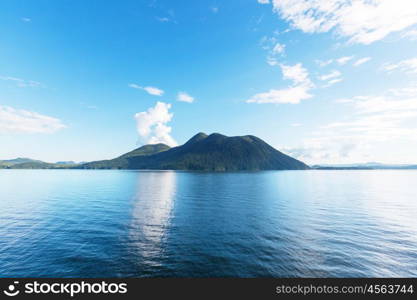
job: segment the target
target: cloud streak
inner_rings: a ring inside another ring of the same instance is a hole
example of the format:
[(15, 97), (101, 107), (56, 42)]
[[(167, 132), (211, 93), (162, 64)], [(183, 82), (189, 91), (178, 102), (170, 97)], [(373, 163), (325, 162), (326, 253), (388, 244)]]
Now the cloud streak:
[(350, 118), (326, 124), (313, 132), (311, 137), (304, 140), (302, 144), (296, 147), (283, 149), (288, 153), (306, 162), (319, 163), (364, 162), (368, 159), (374, 159), (375, 150), (379, 147), (386, 147), (387, 143), (394, 143), (403, 141), (417, 143), (417, 128), (409, 122), (417, 118), (417, 100), (416, 95), (417, 87), (412, 86), (407, 88), (389, 90), (382, 95), (360, 96), (337, 100), (340, 105), (350, 106), (355, 112)]
[(285, 55), (285, 51), (286, 45), (282, 43), (279, 43), (276, 37), (270, 37), (264, 36), (261, 40), (261, 46), (263, 49), (268, 51), (267, 59), (267, 63), (272, 66), (274, 66), (278, 64), (278, 58), (279, 56), (283, 56)]
[(336, 78), (341, 76), (341, 72), (337, 70), (335, 70), (327, 74), (323, 75), (319, 77), (320, 80), (325, 81)]
[(32, 80), (27, 80), (19, 78), (8, 76), (0, 76), (0, 80), (12, 82), (16, 84), (16, 86), (24, 88), (27, 87), (42, 87), (42, 84), (39, 82)]
[(297, 64), (292, 66), (282, 64), (280, 65), (284, 79), (292, 81), (293, 83), (292, 85), (286, 88), (282, 89), (272, 89), (267, 92), (261, 93), (256, 94), (246, 101), (248, 103), (253, 103), (264, 104), (268, 103), (279, 104), (297, 104), (304, 100), (311, 98), (312, 96), (309, 92), (315, 85), (310, 81), (308, 71), (303, 67), (301, 63)]
[(360, 59), (359, 59), (353, 63), (353, 67), (354, 66), (356, 67), (361, 65), (371, 60), (371, 57), (365, 57)]
[(343, 56), (345, 57), (341, 57), (337, 59), (336, 58), (336, 62), (340, 65), (344, 65), (348, 62), (353, 59), (353, 56)]
[(354, 58), (354, 56), (344, 56), (334, 59), (329, 59), (324, 61), (322, 60), (318, 60), (314, 61), (321, 67), (324, 67), (334, 63), (336, 63), (341, 66), (345, 65), (346, 64)]
[(391, 72), (397, 70), (402, 71), (406, 73), (411, 74), (417, 73), (417, 57), (415, 58), (414, 58), (403, 60), (397, 63), (391, 63), (385, 64), (381, 67), (384, 71)]
[(25, 110), (16, 109), (8, 106), (0, 106), (0, 133), (3, 134), (30, 133), (28, 134), (39, 133), (54, 133), (62, 129), (68, 127), (62, 123), (62, 121), (56, 118)]
[(185, 92), (179, 92), (177, 96), (177, 100), (181, 102), (193, 103), (195, 101), (194, 97), (193, 97), (187, 93)]
[(138, 89), (146, 91), (148, 94), (156, 96), (161, 96), (165, 93), (164, 92), (163, 90), (156, 87), (149, 86), (145, 87), (143, 87), (139, 85), (132, 83), (128, 85), (128, 86), (135, 89)]
[(330, 73), (319, 76), (319, 80), (324, 81), (326, 81), (326, 84), (322, 87), (325, 88), (329, 87), (343, 80), (341, 76), (342, 75), (340, 71), (336, 70), (334, 70), (330, 72)]
[(401, 31), (417, 23), (417, 2), (413, 0), (357, 0), (355, 1), (347, 0), (273, 0), (273, 9), (282, 18), (290, 23), (292, 27), (307, 33), (313, 33), (334, 32), (337, 36), (348, 38), (350, 43), (369, 44), (382, 39), (391, 33)]

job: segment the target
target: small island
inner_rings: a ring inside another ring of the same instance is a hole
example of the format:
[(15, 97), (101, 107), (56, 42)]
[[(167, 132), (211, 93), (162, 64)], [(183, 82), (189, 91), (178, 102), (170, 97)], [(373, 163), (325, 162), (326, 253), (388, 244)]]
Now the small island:
[(142, 169), (161, 170), (184, 170), (207, 171), (218, 171), (222, 172), (233, 171), (283, 170), (305, 170), (310, 168), (308, 165), (277, 150), (259, 138), (251, 135), (229, 137), (216, 133), (208, 135), (204, 133), (198, 133), (181, 146), (171, 147), (164, 144), (156, 144), (146, 145), (113, 159), (76, 164), (70, 162), (58, 163), (49, 163), (28, 159), (20, 159), (5, 161), (0, 161), (0, 168), (17, 169), (123, 169), (138, 170)]

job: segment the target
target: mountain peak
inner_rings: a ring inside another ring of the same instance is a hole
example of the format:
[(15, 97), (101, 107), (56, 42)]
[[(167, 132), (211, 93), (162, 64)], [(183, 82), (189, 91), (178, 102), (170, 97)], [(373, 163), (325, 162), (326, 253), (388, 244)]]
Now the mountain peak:
[(220, 137), (228, 137), (219, 133), (215, 133), (217, 132), (210, 134), (209, 137), (217, 137), (215, 138)]
[(186, 142), (186, 145), (190, 145), (200, 141), (208, 137), (208, 135), (207, 134), (203, 132), (199, 132)]
[(207, 140), (212, 142), (214, 141), (219, 142), (224, 139), (228, 137), (219, 133), (214, 133), (210, 134), (207, 138)]

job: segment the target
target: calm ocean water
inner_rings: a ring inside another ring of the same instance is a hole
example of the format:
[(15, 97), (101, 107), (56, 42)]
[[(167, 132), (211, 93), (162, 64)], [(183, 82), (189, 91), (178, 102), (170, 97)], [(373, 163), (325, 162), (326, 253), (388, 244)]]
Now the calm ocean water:
[(0, 170), (0, 277), (227, 277), (346, 277), (359, 276), (370, 277), (417, 276), (417, 171), (287, 171), (244, 173), (204, 173), (157, 171), (29, 170)]

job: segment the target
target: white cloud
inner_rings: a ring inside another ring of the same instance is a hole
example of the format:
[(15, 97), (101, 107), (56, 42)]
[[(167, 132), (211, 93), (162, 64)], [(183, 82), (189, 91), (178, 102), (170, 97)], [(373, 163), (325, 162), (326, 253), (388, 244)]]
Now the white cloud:
[(271, 37), (263, 36), (260, 41), (260, 43), (261, 47), (265, 50), (270, 50), (277, 42), (277, 38), (275, 37)]
[(160, 96), (163, 95), (164, 91), (158, 88), (154, 87), (143, 87), (143, 91), (144, 90), (148, 93), (152, 95)]
[(171, 137), (171, 133), (172, 127), (165, 125), (170, 122), (173, 116), (173, 114), (169, 112), (171, 105), (163, 102), (157, 102), (155, 106), (148, 109), (147, 111), (143, 112), (136, 113), (134, 117), (135, 117), (137, 125), (137, 129), (141, 142), (147, 144), (151, 144), (164, 143), (170, 146), (176, 146), (177, 142)]
[(278, 42), (277, 38), (275, 37), (268, 37), (264, 36), (261, 40), (260, 44), (263, 49), (268, 51), (267, 59), (267, 63), (272, 66), (278, 65), (278, 61), (277, 56), (283, 56), (285, 53), (285, 49), (286, 45)]
[(325, 81), (336, 78), (336, 77), (340, 77), (341, 76), (341, 72), (337, 70), (333, 70), (333, 71), (327, 74), (323, 75), (319, 77), (320, 80)]
[(417, 30), (415, 29), (411, 30), (410, 30), (403, 33), (402, 36), (404, 38), (409, 38), (411, 40), (416, 40), (417, 38)]
[(283, 78), (290, 80), (294, 83), (290, 87), (282, 89), (272, 89), (267, 92), (261, 93), (256, 94), (246, 101), (248, 103), (255, 103), (262, 104), (269, 103), (282, 104), (284, 103), (297, 104), (304, 100), (311, 98), (312, 96), (309, 92), (314, 86), (312, 82), (310, 81), (308, 71), (302, 67), (301, 63), (291, 66), (281, 64), (280, 66), (283, 74)]
[(152, 87), (150, 86), (146, 87), (142, 87), (136, 84), (132, 83), (128, 85), (128, 86), (132, 88), (145, 90), (148, 94), (156, 96), (162, 96), (164, 93), (164, 91), (156, 87)]
[(334, 59), (322, 60), (315, 60), (315, 61), (320, 67), (324, 67), (329, 65), (333, 63), (336, 63), (340, 65), (344, 65), (354, 58), (354, 56), (345, 56), (338, 58)]
[(132, 83), (128, 85), (129, 87), (137, 89), (142, 89), (142, 87), (136, 84)]
[(247, 103), (253, 103), (264, 104), (268, 103), (281, 104), (289, 103), (290, 104), (296, 104), (300, 103), (300, 101), (308, 99), (312, 97), (312, 95), (308, 93), (309, 88), (302, 86), (294, 86), (296, 87), (291, 87), (284, 89), (280, 89), (278, 90), (272, 89), (267, 92), (255, 94), (254, 96), (247, 101)]
[(292, 66), (281, 64), (281, 69), (283, 74), (283, 78), (286, 79), (291, 80), (296, 84), (301, 84), (310, 85), (311, 83), (309, 79), (309, 75), (307, 70), (303, 67), (301, 63), (297, 63), (297, 64)]
[(42, 115), (38, 113), (25, 110), (21, 110), (6, 106), (0, 106), (0, 134), (27, 133), (53, 133), (57, 131), (66, 127), (59, 119), (48, 116)]
[[(283, 149), (288, 153), (300, 159), (310, 163), (319, 163), (364, 162), (375, 159), (376, 148), (381, 153), (381, 147), (385, 148), (394, 143), (413, 143), (417, 145), (417, 129), (416, 124), (411, 122), (417, 118), (417, 86), (389, 90), (382, 95), (358, 96), (347, 99), (340, 99), (335, 102), (351, 107), (355, 113), (349, 118), (327, 124), (314, 131), (311, 137), (304, 140), (300, 146)], [(401, 160), (401, 157), (395, 159)]]
[(278, 64), (278, 60), (274, 57), (268, 56), (267, 58), (267, 62), (270, 66), (274, 66)]
[[(417, 97), (410, 95), (410, 97), (390, 97), (383, 95), (385, 96), (361, 96), (353, 97), (350, 102), (346, 101), (345, 103), (349, 103), (355, 107), (359, 113), (363, 114), (367, 113), (371, 113), (400, 112), (408, 112), (413, 111), (417, 112)], [(394, 95), (394, 91), (390, 91), (391, 94)]]
[(326, 85), (322, 86), (325, 88), (329, 87), (333, 85), (342, 81), (344, 80), (341, 78), (334, 78), (336, 79), (329, 80)]
[(264, 4), (268, 4), (271, 2), (268, 0), (256, 0), (259, 2), (257, 3)]
[(284, 44), (276, 43), (277, 44), (273, 47), (272, 52), (275, 54), (280, 54), (284, 52), (285, 50), (285, 46)]
[(382, 39), (392, 32), (399, 32), (417, 23), (417, 2), (414, 0), (307, 0), (273, 0), (274, 11), (278, 13), (281, 17), (290, 23), (292, 27), (310, 33), (317, 33), (333, 31), (338, 36), (348, 38), (351, 43), (369, 44)]
[[(351, 140), (350, 137), (338, 136), (326, 136), (324, 137), (314, 137), (307, 139), (300, 145), (296, 147), (281, 147), (282, 151), (294, 157), (311, 165), (317, 164), (330, 163), (355, 162), (361, 162), (362, 159), (368, 157), (368, 145), (361, 144), (356, 140)], [(367, 161), (372, 158), (368, 158)]]
[(336, 135), (348, 136), (353, 140), (361, 140), (362, 143), (379, 142), (384, 142), (393, 141), (398, 139), (417, 140), (417, 128), (413, 128), (405, 125), (406, 121), (411, 120), (417, 117), (417, 98), (399, 99), (389, 97), (385, 95), (381, 96), (354, 97), (351, 102), (346, 102), (347, 105), (351, 105), (356, 109), (357, 115), (352, 120), (336, 122), (328, 124), (322, 128)]
[(164, 17), (156, 17), (156, 21), (157, 20), (162, 23), (170, 22), (171, 20), (170, 18)]
[(194, 102), (195, 99), (192, 96), (185, 92), (179, 92), (177, 96), (177, 100), (183, 102), (191, 103)]
[(340, 71), (336, 70), (334, 70), (330, 72), (330, 73), (319, 76), (319, 80), (323, 81), (327, 81), (327, 83), (322, 87), (325, 88), (329, 87), (333, 85), (335, 85), (334, 84), (342, 81), (341, 75), (342, 75)]
[(314, 61), (321, 67), (324, 67), (332, 63), (333, 63), (333, 59), (330, 59), (325, 61), (319, 60)]
[(395, 97), (411, 97), (417, 95), (417, 85), (413, 86), (409, 86), (404, 88), (397, 88), (389, 89), (387, 93)]
[(413, 73), (417, 73), (417, 56), (416, 58), (406, 59), (408, 60), (403, 60), (397, 63), (388, 64), (384, 64), (382, 67), (383, 70), (390, 72), (395, 70), (399, 70), (409, 74)]
[(21, 88), (28, 87), (42, 87), (42, 84), (39, 82), (31, 80), (26, 80), (19, 78), (8, 76), (0, 76), (0, 80), (6, 81), (10, 81), (15, 83), (18, 87), (23, 87)]
[(21, 20), (21, 21), (26, 22), (31, 22), (31, 19), (26, 17), (22, 17)]
[(340, 65), (343, 65), (350, 61), (352, 58), (353, 60), (353, 56), (343, 56), (345, 57), (341, 57), (337, 59), (336, 58), (336, 62)]
[(215, 14), (217, 14), (219, 10), (219, 8), (214, 6), (215, 7), (211, 7), (211, 11)]
[(369, 57), (366, 57), (359, 59), (353, 63), (353, 66), (359, 66), (371, 60), (371, 58)]

